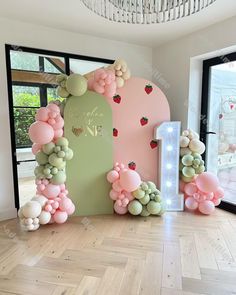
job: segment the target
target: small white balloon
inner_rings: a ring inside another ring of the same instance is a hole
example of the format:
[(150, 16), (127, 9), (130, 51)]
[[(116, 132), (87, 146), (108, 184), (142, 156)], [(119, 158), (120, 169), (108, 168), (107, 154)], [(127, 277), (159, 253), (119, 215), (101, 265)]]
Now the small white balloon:
[(39, 216), (39, 223), (43, 225), (49, 223), (51, 219), (51, 214), (48, 212), (43, 210)]

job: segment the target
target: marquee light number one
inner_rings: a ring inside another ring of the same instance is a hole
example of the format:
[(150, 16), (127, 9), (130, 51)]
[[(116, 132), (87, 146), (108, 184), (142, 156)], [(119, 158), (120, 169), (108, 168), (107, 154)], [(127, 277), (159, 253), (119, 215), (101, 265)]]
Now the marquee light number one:
[(184, 198), (182, 194), (179, 194), (179, 142), (181, 123), (179, 122), (164, 122), (159, 126), (155, 128), (155, 139), (159, 141), (159, 186), (162, 193), (163, 199), (166, 205), (166, 211), (184, 211)]

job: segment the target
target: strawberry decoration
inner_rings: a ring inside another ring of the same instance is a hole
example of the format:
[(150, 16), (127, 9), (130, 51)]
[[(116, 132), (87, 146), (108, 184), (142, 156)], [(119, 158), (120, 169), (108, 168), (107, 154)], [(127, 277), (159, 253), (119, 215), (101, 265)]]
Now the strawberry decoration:
[(153, 91), (153, 89), (152, 85), (148, 84), (145, 86), (145, 91), (148, 95), (149, 94)]
[(118, 104), (120, 104), (121, 100), (121, 99), (120, 95), (116, 94), (118, 95), (113, 96), (113, 101)]
[(113, 128), (113, 136), (116, 137), (118, 136), (118, 130), (115, 128)]
[(128, 165), (129, 169), (134, 170), (136, 169), (136, 163), (134, 162), (130, 162)]
[(233, 110), (234, 106), (234, 104), (230, 104), (230, 109)]
[(153, 149), (157, 147), (157, 141), (156, 140), (152, 140), (150, 143), (150, 147)]
[(148, 118), (146, 117), (142, 117), (140, 120), (140, 124), (143, 126), (147, 124), (148, 122)]

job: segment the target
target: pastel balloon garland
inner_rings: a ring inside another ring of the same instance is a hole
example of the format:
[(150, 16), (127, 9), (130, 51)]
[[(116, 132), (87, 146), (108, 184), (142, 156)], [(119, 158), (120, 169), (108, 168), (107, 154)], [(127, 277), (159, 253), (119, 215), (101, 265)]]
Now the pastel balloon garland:
[(209, 172), (204, 172), (205, 170), (204, 162), (201, 155), (205, 152), (205, 145), (199, 139), (199, 135), (195, 132), (189, 129), (184, 131), (180, 137), (180, 182), (180, 187), (181, 191), (185, 194), (185, 207), (193, 211), (198, 211), (203, 214), (208, 215), (214, 212), (216, 206), (218, 206), (224, 196), (224, 190), (220, 187), (218, 177)]
[(126, 169), (123, 164), (116, 163), (113, 170), (110, 171), (107, 175), (107, 180), (112, 184), (112, 188), (110, 192), (110, 197), (114, 202), (114, 210), (117, 214), (122, 215), (126, 214), (128, 212), (133, 215), (140, 215), (146, 217), (150, 215), (162, 215), (165, 211), (160, 192), (156, 187), (156, 185), (152, 182), (142, 182), (139, 174), (135, 171), (131, 169)]
[(32, 151), (35, 154), (38, 165), (35, 169), (36, 183), (37, 190), (36, 195), (31, 201), (27, 202), (24, 206), (19, 209), (18, 214), (22, 227), (28, 231), (35, 231), (42, 225), (55, 222), (60, 224), (66, 222), (68, 215), (72, 215), (76, 208), (68, 196), (68, 192), (65, 185), (66, 177), (65, 169), (67, 161), (73, 159), (73, 151), (69, 148), (69, 144), (67, 139), (63, 137), (63, 132), (64, 120), (60, 113), (60, 109), (57, 105), (52, 103), (45, 107), (40, 108), (35, 115), (36, 122), (31, 125), (29, 129), (29, 136), (32, 142), (33, 142)]

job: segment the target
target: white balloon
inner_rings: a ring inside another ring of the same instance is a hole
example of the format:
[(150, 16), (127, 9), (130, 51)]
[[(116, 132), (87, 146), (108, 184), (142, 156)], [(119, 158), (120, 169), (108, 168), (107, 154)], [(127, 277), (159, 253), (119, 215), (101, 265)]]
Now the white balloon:
[(44, 207), (46, 203), (48, 200), (45, 196), (41, 195), (37, 195), (30, 201), (36, 201), (40, 203), (41, 207)]
[(49, 223), (51, 219), (51, 215), (50, 213), (46, 211), (42, 211), (40, 215), (39, 216), (39, 223), (43, 225)]
[(41, 212), (42, 208), (39, 202), (35, 201), (30, 201), (26, 203), (23, 207), (22, 211), (23, 215), (27, 218), (35, 218), (39, 216)]

